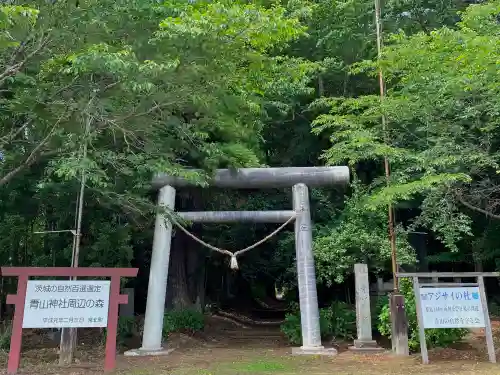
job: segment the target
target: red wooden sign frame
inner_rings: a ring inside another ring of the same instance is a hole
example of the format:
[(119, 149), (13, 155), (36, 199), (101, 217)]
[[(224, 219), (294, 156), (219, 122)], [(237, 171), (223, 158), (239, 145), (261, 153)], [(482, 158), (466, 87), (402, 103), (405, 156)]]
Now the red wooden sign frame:
[(8, 363), (8, 374), (15, 374), (19, 368), (21, 351), (22, 335), (22, 328), (24, 315), (25, 299), (29, 277), (111, 277), (106, 342), (104, 371), (111, 371), (115, 368), (116, 362), (116, 341), (119, 305), (128, 303), (128, 295), (124, 295), (120, 294), (120, 277), (136, 277), (138, 272), (138, 268), (92, 268), (50, 267), (0, 267), (0, 276), (7, 276), (18, 277), (17, 294), (7, 296), (6, 304), (15, 304), (15, 311), (12, 326), (12, 331)]

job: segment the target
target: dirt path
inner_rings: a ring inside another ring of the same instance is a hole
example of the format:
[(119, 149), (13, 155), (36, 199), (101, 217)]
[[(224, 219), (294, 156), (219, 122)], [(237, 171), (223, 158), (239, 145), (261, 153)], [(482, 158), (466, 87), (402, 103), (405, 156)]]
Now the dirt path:
[[(364, 355), (354, 354), (346, 350), (346, 345), (339, 345), (339, 355), (334, 357), (299, 357), (290, 355), (291, 351), (279, 330), (266, 328), (243, 328), (219, 322), (211, 322), (203, 334), (193, 337), (182, 335), (175, 335), (169, 338), (169, 346), (178, 348), (167, 357), (155, 357), (129, 358), (119, 354), (118, 361), (117, 375), (262, 375), (270, 374), (283, 375), (421, 375), (500, 375), (500, 365), (488, 364), (484, 348), (484, 337), (479, 331), (472, 334), (469, 343), (455, 349), (430, 350), (430, 365), (422, 366), (419, 355), (403, 358), (394, 357), (388, 352), (377, 355)], [(20, 375), (102, 375), (103, 351), (102, 341), (92, 343), (80, 343), (77, 355), (77, 363), (70, 368), (57, 367), (57, 349), (55, 345), (48, 347), (42, 343), (34, 348), (23, 352)], [(5, 375), (7, 353), (0, 352), (0, 374)], [(500, 342), (496, 345), (500, 350)], [(500, 352), (496, 355), (500, 358)]]
[[(500, 365), (493, 365), (483, 361), (443, 360), (438, 352), (431, 355), (431, 364), (425, 366), (421, 364), (418, 356), (401, 359), (386, 353), (377, 355), (356, 355), (346, 351), (335, 357), (326, 358), (322, 357), (296, 357), (290, 355), (290, 348), (235, 348), (206, 346), (188, 349), (179, 349), (173, 352), (170, 356), (161, 358), (130, 358), (120, 357), (117, 375), (258, 375), (272, 374), (281, 375), (407, 375), (429, 375), (433, 374), (450, 375), (500, 375)], [(25, 363), (19, 375), (93, 375), (102, 374), (100, 366), (85, 364), (77, 365), (64, 369), (49, 363), (38, 365)]]
[(146, 368), (132, 370), (128, 368), (122, 374), (133, 375), (174, 374), (179, 375), (244, 375), (272, 374), (287, 375), (333, 375), (429, 375), (433, 374), (452, 375), (493, 375), (500, 374), (500, 366), (491, 364), (472, 361), (445, 361), (436, 359), (435, 363), (425, 366), (421, 364), (418, 357), (399, 359), (387, 354), (366, 356), (362, 355), (355, 355), (349, 352), (344, 352), (335, 357), (330, 358), (314, 357), (296, 357), (290, 356), (290, 348), (260, 350), (256, 349), (222, 349), (218, 348), (174, 354), (169, 365), (162, 361), (155, 364), (152, 369)]

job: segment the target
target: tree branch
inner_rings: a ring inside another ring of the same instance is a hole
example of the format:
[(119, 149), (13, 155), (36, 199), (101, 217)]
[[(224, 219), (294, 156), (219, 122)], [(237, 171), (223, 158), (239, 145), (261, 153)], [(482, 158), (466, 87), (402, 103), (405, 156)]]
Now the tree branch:
[(12, 131), (11, 134), (8, 135), (4, 137), (5, 139), (5, 141), (2, 140), (2, 143), (0, 143), (0, 147), (2, 147), (6, 145), (6, 144), (14, 139), (32, 123), (33, 119), (31, 118), (26, 121), (25, 121), (23, 125), (22, 125), (18, 128)]
[(19, 165), (15, 168), (2, 177), (0, 179), (0, 186), (1, 186), (7, 183), (17, 174), (26, 168), (29, 167), (35, 163), (39, 154), (39, 152), (46, 143), (50, 140), (64, 115), (63, 113), (53, 126), (48, 133), (37, 145), (31, 152), (24, 162)]
[[(4, 83), (7, 78), (11, 76), (16, 74), (31, 58), (37, 54), (46, 46), (50, 38), (42, 36), (38, 45), (35, 49), (26, 55), (23, 60), (16, 63), (12, 63), (12, 64), (6, 67), (2, 73), (0, 73), (0, 87)], [(21, 51), (17, 50), (15, 54), (16, 55)]]
[[(33, 122), (33, 118), (29, 118), (18, 128), (11, 130), (10, 133), (4, 136), (0, 137), (0, 148), (4, 147), (8, 143), (13, 140)], [(64, 86), (60, 88), (48, 97), (49, 100), (56, 98), (65, 90), (70, 88), (76, 80), (75, 77), (69, 84)], [(35, 109), (33, 108), (30, 110), (32, 111)]]
[(459, 194), (456, 195), (459, 202), (466, 207), (472, 210), (483, 214), (491, 218), (498, 219), (500, 219), (500, 215), (494, 214), (486, 210), (479, 207), (473, 205), (465, 201)]

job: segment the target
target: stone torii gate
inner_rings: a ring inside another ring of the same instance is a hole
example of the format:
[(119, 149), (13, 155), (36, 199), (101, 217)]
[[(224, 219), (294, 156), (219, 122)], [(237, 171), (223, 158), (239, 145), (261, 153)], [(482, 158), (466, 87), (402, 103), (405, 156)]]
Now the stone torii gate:
[[(225, 169), (217, 170), (210, 184), (214, 187), (243, 189), (292, 187), (293, 195), (293, 210), (271, 211), (226, 211), (180, 212), (178, 216), (189, 221), (202, 223), (213, 222), (251, 222), (284, 223), (295, 216), (295, 232), (296, 254), (302, 333), (302, 346), (293, 350), (293, 354), (319, 354), (332, 355), (336, 354), (336, 349), (325, 349), (321, 343), (315, 269), (312, 247), (312, 231), (308, 187), (314, 187), (338, 185), (345, 185), (349, 183), (349, 167), (341, 167), (299, 167), (277, 168), (246, 168), (233, 171)], [(148, 290), (144, 329), (141, 348), (127, 352), (126, 355), (157, 355), (168, 354), (171, 350), (162, 347), (162, 331), (169, 265), (172, 230), (172, 222), (167, 220), (160, 211), (156, 218)], [(152, 188), (159, 189), (157, 205), (173, 211), (175, 203), (175, 189), (193, 185), (188, 180), (161, 174), (152, 180)]]

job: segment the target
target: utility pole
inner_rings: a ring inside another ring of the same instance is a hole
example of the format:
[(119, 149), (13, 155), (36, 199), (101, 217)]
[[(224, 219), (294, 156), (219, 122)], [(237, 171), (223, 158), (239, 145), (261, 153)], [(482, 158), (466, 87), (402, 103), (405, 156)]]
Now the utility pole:
[[(84, 195), (86, 182), (86, 168), (82, 167), (81, 175), (80, 188), (77, 201), (76, 224), (76, 232), (74, 236), (73, 248), (71, 262), (71, 267), (77, 268), (79, 263), (79, 257), (81, 238), (81, 232), (83, 212)], [(69, 365), (72, 363), (77, 341), (77, 328), (63, 328), (61, 335), (59, 359), (59, 365)], [(85, 162), (87, 155), (88, 144), (87, 143), (87, 137), (89, 133), (91, 120), (89, 115), (86, 120), (84, 139), (82, 154), (82, 160)], [(76, 280), (76, 277), (72, 277), (71, 280)]]
[[(394, 213), (392, 204), (389, 202), (388, 209), (388, 229), (391, 248), (391, 255), (393, 279), (394, 284), (393, 288), (396, 293), (399, 289), (399, 284), (396, 275), (398, 271), (397, 260), (397, 256), (396, 239), (394, 225)], [(375, 0), (375, 14), (377, 43), (377, 51), (378, 61), (380, 62), (382, 55), (382, 28), (381, 13), (380, 0)], [(382, 67), (379, 65), (379, 79), (380, 99), (382, 104), (384, 100), (386, 92), (385, 84)], [(388, 186), (390, 183), (390, 165), (387, 155), (384, 158), (384, 167), (386, 182)], [(382, 124), (382, 128), (384, 135), (385, 143), (388, 143), (387, 130), (387, 121), (384, 113), (382, 112), (381, 120)]]
[[(391, 257), (393, 280), (393, 292), (389, 295), (391, 324), (392, 349), (395, 354), (404, 356), (409, 355), (408, 336), (408, 325), (405, 308), (404, 296), (399, 293), (399, 284), (397, 274), (398, 270), (396, 240), (394, 226), (394, 213), (392, 203), (388, 204), (388, 229), (391, 248)], [(380, 0), (375, 0), (375, 17), (377, 41), (377, 54), (379, 63), (382, 58), (382, 28)], [(383, 104), (385, 98), (386, 92), (384, 77), (381, 65), (379, 64), (379, 85), (381, 105)], [(381, 121), (385, 144), (389, 141), (387, 133), (387, 120), (382, 109)], [(390, 183), (390, 165), (387, 155), (384, 158), (384, 168), (387, 187)]]

